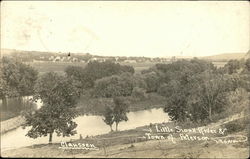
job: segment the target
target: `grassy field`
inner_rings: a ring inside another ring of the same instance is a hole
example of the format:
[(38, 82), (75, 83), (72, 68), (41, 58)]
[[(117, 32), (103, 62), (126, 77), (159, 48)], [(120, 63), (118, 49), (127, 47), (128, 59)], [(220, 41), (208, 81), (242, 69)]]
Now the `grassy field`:
[[(88, 64), (80, 62), (32, 62), (30, 63), (26, 63), (28, 64), (37, 70), (38, 70), (38, 72), (42, 74), (46, 72), (55, 71), (53, 72), (63, 73), (66, 67), (67, 68), (69, 66), (77, 66), (84, 67)], [(156, 64), (157, 63), (152, 62), (149, 62), (145, 63), (119, 63), (122, 65), (126, 65), (133, 66), (135, 70), (135, 72), (139, 72), (145, 69), (147, 69), (152, 66)]]
[(221, 68), (219, 67), (224, 67), (224, 65), (228, 62), (212, 62), (216, 67)]
[[(38, 72), (42, 74), (46, 72), (55, 71), (53, 72), (63, 73), (66, 67), (71, 66), (77, 66), (84, 67), (88, 64), (80, 62), (79, 62), (29, 62), (31, 63), (26, 63), (33, 67), (37, 70), (38, 70)], [(124, 65), (134, 66), (135, 72), (141, 72), (141, 71), (149, 68), (157, 64), (156, 62), (152, 62), (136, 63), (126, 63), (122, 62), (119, 64)], [(212, 62), (215, 66), (219, 67), (223, 67), (226, 63), (227, 62)]]
[(86, 65), (86, 63), (76, 62), (72, 63), (68, 62), (32, 62), (30, 63), (26, 63), (28, 64), (38, 71), (38, 72), (42, 74), (48, 72), (55, 71), (53, 72), (63, 73), (65, 69), (69, 66), (76, 66), (85, 67)]

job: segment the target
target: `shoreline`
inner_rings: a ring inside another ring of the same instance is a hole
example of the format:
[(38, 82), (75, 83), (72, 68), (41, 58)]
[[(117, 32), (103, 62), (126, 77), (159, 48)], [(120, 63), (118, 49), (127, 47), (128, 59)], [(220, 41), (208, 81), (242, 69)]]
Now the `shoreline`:
[[(152, 156), (158, 155), (160, 157), (176, 157), (181, 158), (184, 154), (184, 156), (189, 155), (191, 150), (195, 158), (200, 156), (207, 157), (212, 153), (220, 155), (216, 157), (222, 158), (220, 157), (238, 156), (245, 157), (247, 154), (247, 142), (241, 143), (214, 143), (213, 141), (183, 140), (175, 138), (178, 133), (173, 133), (176, 143), (171, 142), (167, 137), (165, 140), (157, 140), (145, 139), (141, 138), (145, 133), (145, 129), (148, 129), (149, 127), (153, 128), (157, 125), (163, 124), (168, 127), (173, 128), (177, 125), (179, 125), (183, 128), (192, 129), (192, 127), (198, 128), (203, 126), (198, 126), (193, 125), (188, 126), (184, 123), (167, 122), (165, 123), (157, 123), (150, 125), (150, 124), (127, 130), (103, 134), (81, 139), (76, 139), (66, 143), (74, 145), (84, 143), (87, 144), (92, 144), (100, 150), (92, 151), (78, 148), (80, 150), (75, 149), (71, 150), (60, 149), (61, 143), (56, 142), (51, 144), (38, 144), (30, 146), (27, 146), (10, 150), (6, 150), (1, 152), (3, 157), (21, 157), (19, 156), (28, 157), (59, 157), (57, 156), (74, 158), (91, 157), (118, 157), (123, 154), (127, 157), (136, 157), (134, 156), (146, 157), (146, 152), (150, 149), (152, 153)], [(207, 134), (208, 137), (214, 137), (219, 140), (223, 137), (228, 137), (240, 135), (246, 135), (245, 129), (244, 131), (236, 132), (236, 133), (221, 135), (215, 135), (215, 136), (211, 133)], [(220, 127), (224, 124), (224, 120), (220, 120), (215, 123), (211, 123), (206, 127), (213, 129)], [(222, 145), (228, 153), (222, 154), (221, 153), (218, 148)], [(179, 153), (178, 149), (183, 149), (183, 155)], [(199, 151), (205, 148), (208, 153)], [(192, 136), (193, 132), (187, 132), (187, 134)], [(165, 151), (170, 152), (164, 155), (163, 155)], [(130, 154), (126, 154), (129, 150)], [(238, 118), (232, 120), (240, 119)], [(192, 145), (192, 148), (189, 147)]]
[(19, 116), (3, 121), (1, 121), (1, 133), (0, 131), (1, 135), (2, 135), (12, 130), (16, 129), (22, 125), (25, 121), (24, 117), (23, 117), (19, 115)]

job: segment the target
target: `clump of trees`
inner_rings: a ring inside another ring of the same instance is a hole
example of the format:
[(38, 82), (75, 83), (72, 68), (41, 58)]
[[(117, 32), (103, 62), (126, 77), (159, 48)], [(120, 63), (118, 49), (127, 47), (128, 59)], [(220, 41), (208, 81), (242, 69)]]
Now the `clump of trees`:
[(79, 89), (88, 89), (93, 88), (96, 80), (100, 79), (114, 75), (119, 75), (123, 73), (129, 73), (133, 74), (134, 73), (134, 69), (132, 66), (122, 65), (108, 61), (102, 62), (95, 61), (88, 63), (86, 67), (84, 68), (76, 66), (70, 66), (65, 69), (66, 74), (69, 78), (73, 79)]
[(6, 105), (6, 98), (11, 97), (15, 97), (28, 96), (33, 94), (34, 90), (34, 86), (36, 81), (38, 77), (38, 72), (30, 66), (22, 63), (17, 60), (10, 59), (5, 57), (3, 57), (0, 61), (0, 97), (3, 101), (3, 105)]
[(26, 122), (22, 127), (31, 127), (31, 128), (26, 135), (32, 138), (35, 138), (49, 135), (49, 144), (52, 140), (53, 133), (57, 133), (58, 136), (62, 135), (64, 136), (68, 136), (76, 134), (75, 127), (76, 129), (77, 125), (73, 120), (77, 115), (76, 111), (74, 109), (78, 99), (79, 95), (75, 86), (71, 84), (73, 82), (64, 76), (56, 74), (58, 73), (48, 72), (50, 73), (46, 73), (39, 78), (35, 86), (35, 90), (34, 99), (39, 99), (43, 102), (43, 106), (39, 109), (34, 112), (26, 112), (23, 114), (26, 118)]
[(230, 74), (237, 73), (237, 70), (240, 69), (240, 61), (236, 60), (229, 60), (225, 66), (226, 69), (227, 67), (227, 72)]
[(182, 121), (186, 121), (188, 119), (195, 122), (206, 121), (213, 121), (213, 117), (217, 116), (222, 113), (226, 111), (229, 107), (229, 94), (231, 94), (240, 88), (245, 89), (247, 81), (245, 76), (238, 74), (240, 68), (237, 61), (230, 61), (225, 65), (224, 72), (214, 67), (212, 63), (197, 59), (193, 59), (189, 61), (185, 60), (177, 61), (170, 64), (156, 64), (156, 71), (159, 76), (160, 80), (160, 85), (157, 90), (158, 94), (167, 97), (167, 102), (164, 111), (168, 113), (172, 120)]
[(108, 125), (110, 126), (111, 130), (112, 131), (113, 131), (112, 126), (114, 122), (116, 126), (116, 131), (118, 131), (118, 127), (119, 123), (123, 121), (127, 121), (128, 119), (127, 114), (129, 111), (128, 106), (128, 102), (127, 102), (121, 97), (117, 97), (113, 98), (114, 105), (112, 106), (107, 106), (103, 115), (104, 117), (103, 121)]
[(95, 84), (93, 91), (93, 96), (98, 97), (105, 97), (107, 98), (119, 96), (130, 96), (132, 93), (133, 87), (133, 83), (132, 74), (128, 73), (124, 73), (120, 75), (115, 75), (107, 77), (105, 77), (96, 81)]

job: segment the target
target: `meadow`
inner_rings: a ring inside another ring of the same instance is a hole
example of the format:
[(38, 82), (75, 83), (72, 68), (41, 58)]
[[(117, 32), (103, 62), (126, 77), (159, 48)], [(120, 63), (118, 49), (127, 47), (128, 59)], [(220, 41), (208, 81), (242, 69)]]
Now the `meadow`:
[[(84, 67), (88, 64), (87, 63), (79, 62), (30, 62), (26, 64), (28, 64), (37, 70), (41, 74), (48, 72), (54, 71), (55, 72), (59, 72), (57, 73), (63, 74), (64, 71), (66, 67), (71, 66), (77, 66)], [(123, 62), (119, 63), (122, 65), (126, 65), (133, 66), (135, 70), (136, 73), (138, 73), (155, 65), (158, 62), (151, 62), (133, 63), (128, 63)], [(227, 62), (212, 62), (215, 66), (219, 67), (223, 67), (226, 63)], [(165, 62), (166, 64), (168, 63), (166, 62)]]

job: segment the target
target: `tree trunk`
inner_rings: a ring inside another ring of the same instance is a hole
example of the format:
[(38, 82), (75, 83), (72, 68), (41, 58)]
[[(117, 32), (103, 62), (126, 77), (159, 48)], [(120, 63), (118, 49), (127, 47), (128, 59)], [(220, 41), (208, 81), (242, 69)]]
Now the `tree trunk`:
[(53, 133), (49, 133), (49, 144), (52, 144), (52, 137)]
[(112, 125), (110, 125), (111, 132), (113, 132)]
[(2, 98), (3, 109), (6, 110), (7, 110), (7, 98), (5, 97)]
[(23, 104), (23, 101), (21, 96), (18, 96), (17, 99), (19, 107), (19, 108), (17, 109), (22, 110), (24, 109), (25, 111), (25, 108)]
[(118, 122), (116, 122), (116, 131), (118, 131)]
[(212, 121), (212, 109), (210, 105), (209, 108), (209, 120)]

